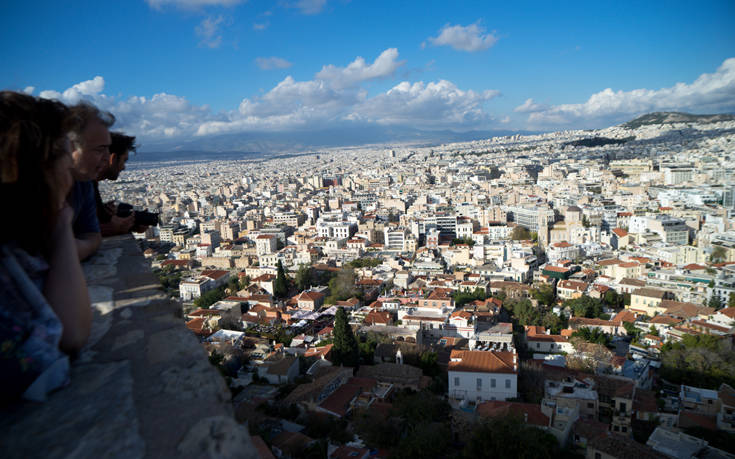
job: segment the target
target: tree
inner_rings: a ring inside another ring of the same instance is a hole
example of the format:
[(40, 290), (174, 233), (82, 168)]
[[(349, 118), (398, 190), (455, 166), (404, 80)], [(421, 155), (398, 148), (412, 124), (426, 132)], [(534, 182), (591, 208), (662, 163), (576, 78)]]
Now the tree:
[(356, 276), (354, 270), (350, 268), (343, 268), (336, 276), (329, 280), (328, 285), (330, 294), (324, 302), (328, 304), (332, 304), (337, 301), (346, 300), (354, 296), (359, 296), (360, 292), (355, 286), (355, 282)]
[(511, 240), (529, 240), (532, 236), (529, 230), (522, 226), (516, 225), (513, 229), (511, 233)]
[(346, 314), (343, 307), (339, 307), (335, 315), (334, 328), (334, 344), (332, 349), (333, 361), (334, 365), (357, 366), (359, 361), (359, 352), (358, 345), (352, 330), (348, 322)]
[(575, 317), (598, 318), (603, 314), (602, 302), (599, 300), (585, 295), (575, 299), (568, 300), (563, 303), (563, 306), (570, 306)]
[(588, 327), (583, 327), (572, 333), (572, 337), (576, 337), (580, 338), (585, 341), (606, 346), (610, 343), (611, 339), (609, 335), (603, 332), (598, 328), (593, 329)]
[(543, 284), (537, 289), (531, 289), (531, 296), (535, 299), (540, 303), (544, 305), (549, 306), (553, 303), (555, 299), (554, 290), (552, 286), (548, 284)]
[(303, 291), (307, 289), (311, 286), (312, 278), (312, 270), (310, 266), (306, 264), (301, 264), (295, 276), (295, 282), (296, 286), (299, 291)]
[(558, 457), (559, 451), (559, 444), (554, 436), (540, 429), (528, 425), (519, 417), (510, 416), (501, 418), (495, 418), (482, 423), (472, 431), (472, 435), (463, 452), (463, 456), (468, 458), (485, 457), (490, 457), (502, 459), (509, 458), (551, 458)]
[(200, 297), (194, 300), (194, 305), (198, 308), (207, 308), (218, 301), (222, 300), (225, 296), (225, 287), (221, 286), (220, 288), (214, 289), (202, 294)]
[(633, 339), (637, 339), (640, 334), (640, 331), (633, 323), (625, 321), (623, 323), (623, 327), (625, 328), (627, 335), (632, 337)]
[(285, 270), (280, 259), (279, 259), (277, 267), (277, 275), (274, 284), (274, 296), (277, 298), (285, 298), (288, 294), (288, 282), (286, 277)]
[(603, 302), (610, 307), (619, 308), (623, 306), (623, 297), (613, 290), (609, 288), (605, 293), (603, 297)]
[(710, 261), (714, 263), (724, 262), (727, 258), (727, 250), (722, 246), (716, 245), (711, 248), (713, 249), (710, 255)]
[(735, 292), (731, 292), (729, 296), (728, 303), (728, 307), (734, 307), (735, 309)]
[(713, 292), (708, 302), (708, 306), (715, 309), (720, 309), (722, 306), (722, 301), (718, 293)]

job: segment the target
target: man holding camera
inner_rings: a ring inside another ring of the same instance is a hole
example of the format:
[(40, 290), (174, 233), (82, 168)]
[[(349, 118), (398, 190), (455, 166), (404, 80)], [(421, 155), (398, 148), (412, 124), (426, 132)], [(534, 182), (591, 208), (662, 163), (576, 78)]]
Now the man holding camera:
[[(107, 237), (132, 232), (144, 232), (148, 226), (157, 224), (157, 215), (146, 212), (135, 212), (129, 204), (121, 203), (116, 205), (112, 202), (105, 204), (101, 198), (98, 187), (98, 182), (95, 182), (95, 197), (97, 205), (97, 214), (100, 224), (101, 233), (103, 237)], [(98, 180), (116, 180), (124, 169), (130, 152), (136, 150), (135, 137), (112, 131), (109, 160), (98, 176)]]

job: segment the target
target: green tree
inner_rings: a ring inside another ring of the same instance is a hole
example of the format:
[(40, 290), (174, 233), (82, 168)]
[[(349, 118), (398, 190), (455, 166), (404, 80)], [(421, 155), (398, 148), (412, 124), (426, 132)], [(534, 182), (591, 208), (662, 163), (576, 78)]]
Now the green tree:
[(584, 295), (579, 298), (568, 300), (563, 303), (563, 306), (569, 306), (572, 310), (575, 317), (598, 318), (603, 314), (602, 302), (600, 300)]
[(610, 344), (611, 339), (610, 335), (609, 335), (596, 328), (583, 327), (572, 333), (572, 337), (576, 337), (580, 338), (585, 341), (606, 346)]
[(517, 224), (513, 229), (511, 233), (511, 240), (530, 240), (532, 237), (531, 232), (526, 228)]
[(718, 309), (722, 307), (722, 301), (718, 293), (713, 292), (707, 304), (710, 308)]
[(334, 328), (334, 344), (332, 349), (333, 361), (334, 365), (357, 366), (359, 361), (359, 352), (358, 345), (352, 330), (348, 322), (346, 314), (343, 307), (339, 307), (335, 315)]
[(505, 306), (511, 311), (513, 316), (517, 319), (518, 324), (522, 326), (529, 325), (540, 325), (542, 316), (540, 310), (532, 305), (529, 299), (523, 299), (523, 300), (507, 302)]
[(621, 308), (623, 305), (623, 297), (613, 290), (609, 288), (605, 293), (603, 297), (603, 302), (610, 307), (617, 308)]
[(277, 275), (274, 284), (274, 296), (277, 298), (285, 298), (288, 294), (288, 281), (286, 277), (285, 270), (280, 259), (279, 259), (277, 269)]
[(544, 305), (548, 306), (552, 305), (555, 299), (554, 289), (551, 285), (547, 284), (543, 284), (537, 289), (531, 289), (531, 296), (535, 299), (540, 303)]
[(712, 247), (712, 251), (710, 255), (710, 261), (713, 263), (717, 263), (726, 261), (727, 257), (727, 250), (722, 246), (716, 245)]
[(568, 320), (562, 315), (561, 317), (557, 315), (550, 311), (547, 311), (543, 316), (541, 320), (541, 325), (548, 329), (553, 334), (559, 334), (568, 324)]
[(466, 237), (462, 238), (455, 238), (451, 241), (451, 245), (464, 244), (469, 245), (470, 247), (474, 246), (475, 242), (471, 237)]
[(624, 321), (623, 323), (623, 327), (625, 328), (627, 335), (632, 337), (633, 339), (637, 339), (639, 336), (641, 332), (634, 324), (630, 322)]
[(356, 275), (353, 269), (349, 268), (344, 268), (334, 277), (329, 280), (328, 285), (330, 294), (324, 302), (328, 304), (332, 304), (337, 301), (346, 300), (354, 296), (359, 296), (360, 292), (355, 285)]
[(225, 288), (226, 287), (222, 286), (218, 288), (208, 291), (204, 293), (198, 298), (194, 299), (194, 305), (198, 308), (207, 308), (218, 301), (222, 300), (225, 296)]
[(487, 296), (485, 291), (478, 288), (472, 292), (462, 291), (464, 292), (456, 291), (452, 294), (455, 302), (455, 307), (460, 307), (466, 304), (476, 300), (485, 300)]
[(550, 459), (558, 456), (560, 451), (558, 443), (554, 436), (542, 430), (526, 425), (520, 417), (511, 416), (503, 418), (495, 418), (482, 423), (472, 431), (472, 435), (463, 452), (465, 458), (488, 457), (502, 459), (509, 458), (529, 458)]
[(728, 303), (728, 307), (732, 307), (735, 308), (735, 292), (731, 292), (729, 296)]
[(295, 282), (296, 286), (299, 291), (303, 291), (307, 289), (311, 286), (312, 278), (312, 267), (306, 264), (301, 264), (295, 276)]

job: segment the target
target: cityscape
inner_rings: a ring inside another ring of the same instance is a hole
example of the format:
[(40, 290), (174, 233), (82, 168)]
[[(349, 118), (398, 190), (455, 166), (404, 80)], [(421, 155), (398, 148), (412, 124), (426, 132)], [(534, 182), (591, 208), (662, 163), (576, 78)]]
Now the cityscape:
[[(102, 195), (160, 213), (161, 225), (136, 236), (169, 295), (183, 304), (185, 322), (226, 376), (238, 415), (248, 422), (251, 434), (278, 455), (432, 455), (423, 447), (449, 455), (453, 447), (504, 449), (464, 423), (479, 419), (501, 424), (523, 418), (521, 445), (542, 434), (528, 432), (527, 426), (545, 432), (550, 454), (660, 455), (677, 457), (677, 450), (725, 457), (731, 446), (719, 434), (732, 431), (733, 368), (730, 359), (735, 317), (734, 148), (735, 117), (656, 113), (598, 131), (568, 131), (430, 146), (358, 147), (296, 154), (286, 158), (252, 158), (224, 161), (146, 162), (144, 152), (133, 159), (121, 182), (102, 182)], [(428, 422), (402, 418), (417, 398), (435, 400), (420, 413)], [(438, 432), (448, 441), (440, 446), (427, 440)]]
[(122, 2), (0, 2), (0, 193), (5, 223), (0, 234), (0, 456), (11, 458), (448, 458), (735, 459), (735, 2), (723, 0), (652, 2), (481, 2), (313, 0), (133, 0)]

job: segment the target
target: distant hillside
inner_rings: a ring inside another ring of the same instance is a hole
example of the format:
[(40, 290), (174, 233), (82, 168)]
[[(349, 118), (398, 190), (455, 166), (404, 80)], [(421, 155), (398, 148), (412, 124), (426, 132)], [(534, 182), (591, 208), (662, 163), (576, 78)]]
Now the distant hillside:
[(640, 116), (629, 122), (622, 124), (621, 127), (631, 129), (635, 129), (641, 126), (680, 123), (692, 123), (690, 122), (707, 123), (735, 120), (735, 116), (727, 114), (701, 115), (692, 114), (677, 112), (655, 112)]

